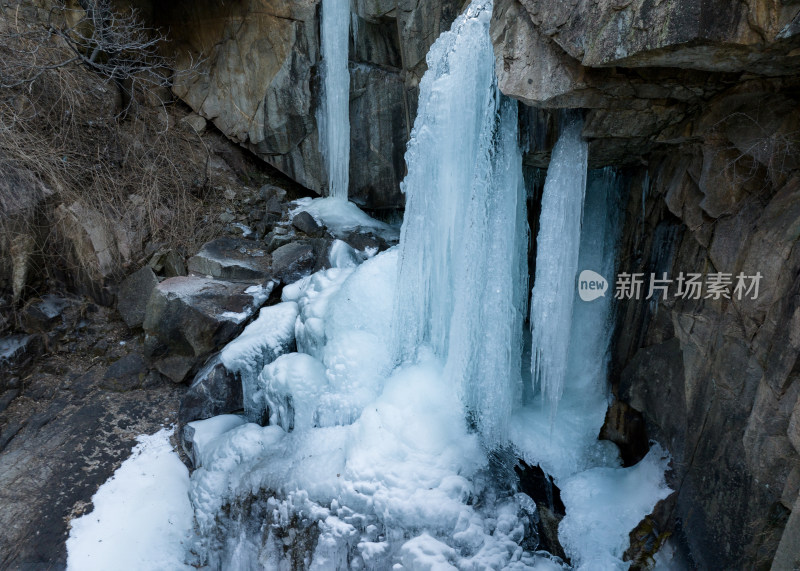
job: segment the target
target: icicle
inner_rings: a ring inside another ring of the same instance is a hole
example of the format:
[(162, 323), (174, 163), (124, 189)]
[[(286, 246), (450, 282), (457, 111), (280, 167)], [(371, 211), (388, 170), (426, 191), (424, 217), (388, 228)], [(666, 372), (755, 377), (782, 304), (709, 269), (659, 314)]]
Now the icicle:
[(324, 157), (328, 176), (328, 196), (346, 199), (348, 195), (350, 139), (349, 102), (350, 78), (348, 68), (349, 28), (351, 18), (349, 0), (323, 0), (321, 19), (321, 47), (323, 70), (323, 88), (322, 105), (317, 115), (319, 130), (320, 149)]
[(446, 360), (446, 375), (460, 387), (462, 399), (487, 443), (500, 445), (505, 433), (505, 425), (521, 388), (521, 339), (527, 293), (527, 234), (521, 154), (517, 134), (517, 104), (499, 94), (494, 75), (494, 57), (488, 29), (492, 2), (476, 1), (433, 46), (428, 57), (429, 70), (421, 82), (419, 111), (406, 157), (409, 171), (402, 187), (408, 199), (402, 233), (397, 297), (395, 305), (396, 329), (395, 353), (398, 360), (412, 359), (419, 345), (430, 345), (436, 355)]
[(567, 370), (575, 287), (581, 237), (581, 222), (587, 177), (588, 145), (581, 137), (582, 120), (572, 119), (567, 123), (553, 151), (543, 192), (539, 234), (537, 240), (537, 257), (534, 288), (532, 294), (531, 324), (532, 330), (532, 377), (535, 391), (537, 384), (548, 401), (553, 415), (562, 394)]

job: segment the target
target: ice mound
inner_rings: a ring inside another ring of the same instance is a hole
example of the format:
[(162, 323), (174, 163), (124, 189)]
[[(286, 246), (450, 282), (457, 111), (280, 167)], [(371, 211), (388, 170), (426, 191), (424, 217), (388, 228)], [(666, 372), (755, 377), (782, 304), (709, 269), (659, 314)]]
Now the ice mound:
[(622, 562), (622, 557), (629, 544), (628, 534), (646, 516), (651, 512), (655, 503), (667, 497), (672, 491), (667, 487), (664, 477), (669, 458), (660, 446), (655, 443), (645, 458), (634, 466), (627, 468), (594, 468), (575, 475), (562, 484), (561, 495), (568, 513), (559, 526), (559, 537), (575, 568), (589, 571), (595, 569), (628, 569), (630, 562)]
[[(535, 551), (535, 506), (526, 495), (495, 489), (488, 475), (486, 456), (475, 433), (468, 430), (454, 387), (444, 380), (441, 362), (429, 355), (418, 363), (397, 369), (385, 382), (383, 393), (350, 425), (286, 431), (281, 427), (246, 424), (224, 433), (206, 447), (202, 467), (193, 474), (191, 495), (201, 537), (197, 550), (211, 566), (246, 568), (254, 561), (269, 561), (273, 566), (307, 556), (318, 569), (440, 569), (445, 563), (459, 569), (559, 569), (557, 562)], [(276, 548), (282, 538), (294, 533), (291, 553)], [(254, 528), (251, 524), (253, 513), (263, 514), (267, 521)]]

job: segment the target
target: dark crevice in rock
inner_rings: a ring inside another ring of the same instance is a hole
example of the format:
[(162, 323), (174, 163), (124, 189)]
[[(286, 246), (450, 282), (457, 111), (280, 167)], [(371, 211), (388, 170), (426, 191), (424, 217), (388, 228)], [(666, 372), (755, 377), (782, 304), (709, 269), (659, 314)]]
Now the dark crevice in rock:
[(537, 528), (539, 539), (539, 548), (544, 550), (568, 562), (570, 561), (566, 556), (558, 538), (558, 525), (566, 514), (566, 510), (560, 496), (560, 490), (554, 483), (552, 477), (547, 474), (537, 465), (531, 466), (520, 459), (514, 469), (519, 482), (519, 490), (533, 499), (536, 505), (538, 517)]

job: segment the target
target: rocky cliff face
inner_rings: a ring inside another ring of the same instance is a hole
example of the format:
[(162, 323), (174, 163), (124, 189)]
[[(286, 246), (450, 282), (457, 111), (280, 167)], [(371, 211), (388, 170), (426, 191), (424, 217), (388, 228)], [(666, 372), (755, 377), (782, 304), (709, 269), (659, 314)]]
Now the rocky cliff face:
[[(198, 2), (178, 2), (154, 9), (155, 21), (172, 31), (176, 52), (182, 55), (178, 67), (187, 68), (200, 59), (199, 73), (175, 84), (174, 92), (227, 135), (305, 186), (322, 194), (328, 186), (319, 147), (316, 117), (320, 90), (319, 0), (292, 2), (269, 0), (238, 0), (222, 3), (206, 0)], [(357, 0), (352, 18), (350, 57), (351, 91), (350, 111), (351, 121), (350, 199), (369, 209), (397, 209), (405, 204), (398, 187), (406, 169), (402, 158), (416, 111), (417, 85), (426, 68), (425, 55), (438, 34), (454, 19), (461, 4), (453, 0)]]
[[(529, 106), (527, 115), (538, 131), (525, 160), (533, 166), (546, 166), (561, 107), (586, 108), (585, 137), (589, 138), (592, 166), (620, 165), (629, 173), (631, 186), (619, 271), (645, 273), (668, 274), (674, 281), (679, 275), (724, 273), (732, 276), (731, 297), (690, 299), (676, 296), (676, 282), (659, 302), (624, 301), (620, 304), (613, 379), (616, 397), (644, 415), (649, 435), (667, 447), (673, 455), (671, 483), (676, 492), (654, 515), (657, 533), (669, 532), (682, 539), (699, 568), (770, 568), (797, 568), (800, 555), (800, 437), (800, 251), (797, 246), (800, 235), (800, 107), (798, 71), (800, 6), (795, 3), (754, 0), (734, 4), (699, 0), (682, 2), (501, 0), (496, 3), (492, 30), (501, 90)], [(762, 275), (758, 298), (736, 296), (732, 291), (738, 274)]]

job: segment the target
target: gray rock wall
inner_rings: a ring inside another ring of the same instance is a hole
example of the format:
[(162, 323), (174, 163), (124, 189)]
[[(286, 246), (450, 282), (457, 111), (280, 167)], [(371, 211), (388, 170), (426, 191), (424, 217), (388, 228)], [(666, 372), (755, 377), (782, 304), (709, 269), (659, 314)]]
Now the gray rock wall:
[[(617, 397), (643, 413), (650, 436), (665, 445), (673, 455), (670, 483), (676, 493), (659, 512), (659, 529), (683, 536), (699, 568), (768, 568), (783, 537), (783, 561), (800, 556), (787, 523), (794, 510), (800, 487), (800, 449), (794, 416), (800, 408), (800, 247), (800, 173), (797, 168), (796, 142), (788, 143), (797, 132), (800, 102), (781, 91), (780, 84), (755, 79), (711, 100), (693, 122), (691, 142), (650, 153), (647, 166), (634, 169), (621, 254), (621, 271), (678, 275), (724, 273), (732, 276), (731, 298), (710, 299), (704, 289), (701, 300), (676, 297), (677, 285), (673, 282), (669, 297), (654, 304), (644, 301), (621, 301), (614, 378)], [(737, 274), (753, 275), (762, 274), (758, 299), (733, 294)]]
[[(582, 108), (587, 110), (583, 135), (590, 140), (590, 158), (593, 167), (638, 162), (641, 156), (661, 145), (681, 144), (688, 139), (687, 125), (709, 99), (754, 75), (765, 77), (795, 77), (800, 63), (800, 4), (755, 0), (733, 3), (708, 0), (683, 0), (676, 2), (581, 0), (566, 3), (553, 0), (496, 0), (491, 31), (495, 46), (496, 68), (501, 92), (539, 109)], [(549, 156), (541, 154), (528, 160), (538, 166), (546, 166)]]
[[(324, 195), (328, 183), (318, 144), (316, 113), (319, 103), (319, 0), (288, 2), (272, 0), (236, 0), (224, 3), (203, 0), (196, 2), (183, 1), (156, 8), (154, 17), (161, 26), (170, 29), (181, 70), (200, 60), (199, 73), (179, 79), (173, 88), (176, 94), (228, 136), (309, 189)], [(398, 186), (405, 173), (403, 156), (416, 111), (418, 83), (426, 68), (425, 57), (431, 44), (456, 16), (460, 4), (452, 0), (391, 0), (375, 2), (360, 0), (354, 4), (351, 45), (351, 129), (350, 198), (367, 209), (398, 209), (405, 204)]]

